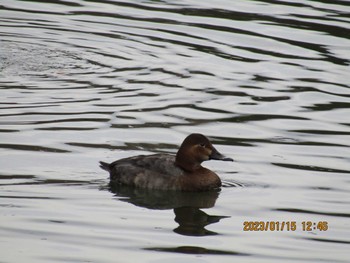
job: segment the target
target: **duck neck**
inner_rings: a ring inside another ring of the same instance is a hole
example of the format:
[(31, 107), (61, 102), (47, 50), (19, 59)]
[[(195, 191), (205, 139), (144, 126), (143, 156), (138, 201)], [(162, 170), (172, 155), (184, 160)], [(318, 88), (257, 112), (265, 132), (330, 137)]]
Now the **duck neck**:
[(201, 163), (188, 156), (184, 155), (179, 151), (176, 156), (175, 163), (175, 165), (186, 171), (191, 172), (192, 172), (201, 168)]

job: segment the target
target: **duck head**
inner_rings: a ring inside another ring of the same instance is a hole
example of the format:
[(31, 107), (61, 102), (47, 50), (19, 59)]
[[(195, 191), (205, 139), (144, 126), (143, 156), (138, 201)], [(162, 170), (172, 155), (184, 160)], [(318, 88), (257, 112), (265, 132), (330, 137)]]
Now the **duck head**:
[(233, 159), (227, 157), (218, 152), (206, 136), (197, 133), (193, 133), (186, 137), (179, 149), (176, 155), (176, 159), (175, 164), (183, 169), (187, 171), (194, 171), (200, 168), (203, 161), (210, 160), (233, 161)]

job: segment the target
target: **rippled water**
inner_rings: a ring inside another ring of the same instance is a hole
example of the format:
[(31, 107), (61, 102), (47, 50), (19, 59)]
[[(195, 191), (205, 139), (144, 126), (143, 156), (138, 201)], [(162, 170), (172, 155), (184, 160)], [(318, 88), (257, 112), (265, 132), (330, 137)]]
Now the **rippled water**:
[[(0, 5), (0, 126), (0, 238), (1, 262), (137, 262), (142, 257), (142, 262), (296, 262), (347, 262), (349, 258), (350, 228), (350, 188), (350, 89), (349, 76), (350, 54), (350, 7), (348, 1), (141, 1), (31, 1), (1, 0)], [(111, 161), (132, 155), (162, 152), (174, 153), (186, 135), (193, 132), (200, 132), (210, 137), (221, 152), (235, 159), (235, 163), (207, 162), (205, 166), (216, 171), (225, 183), (221, 192), (197, 193), (169, 193), (144, 191), (126, 188), (108, 189), (108, 175), (98, 167), (98, 160)], [(243, 231), (244, 221), (275, 222), (274, 226), (295, 222), (296, 230), (273, 231), (268, 225), (267, 231)], [(303, 221), (315, 222), (310, 231), (303, 230)]]

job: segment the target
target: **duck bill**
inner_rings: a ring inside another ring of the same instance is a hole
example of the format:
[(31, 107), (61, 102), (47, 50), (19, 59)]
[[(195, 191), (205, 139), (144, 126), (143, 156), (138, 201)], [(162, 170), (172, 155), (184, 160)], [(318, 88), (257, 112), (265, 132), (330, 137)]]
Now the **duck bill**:
[(213, 149), (211, 155), (209, 157), (210, 160), (214, 160), (229, 161), (233, 161), (233, 159), (225, 156), (223, 155), (214, 148)]

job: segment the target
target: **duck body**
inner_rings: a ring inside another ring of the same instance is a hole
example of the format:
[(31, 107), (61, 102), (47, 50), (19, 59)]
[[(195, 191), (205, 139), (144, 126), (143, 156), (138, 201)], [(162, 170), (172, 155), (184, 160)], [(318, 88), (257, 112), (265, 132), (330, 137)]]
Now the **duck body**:
[(191, 134), (185, 139), (176, 155), (160, 153), (162, 154), (142, 155), (120, 159), (109, 164), (104, 162), (100, 162), (100, 167), (110, 173), (110, 184), (122, 184), (141, 188), (167, 190), (188, 191), (206, 191), (216, 189), (221, 186), (221, 181), (217, 174), (201, 165), (204, 160), (214, 159), (228, 161), (234, 161), (224, 156), (218, 152), (204, 135), (198, 134)]

